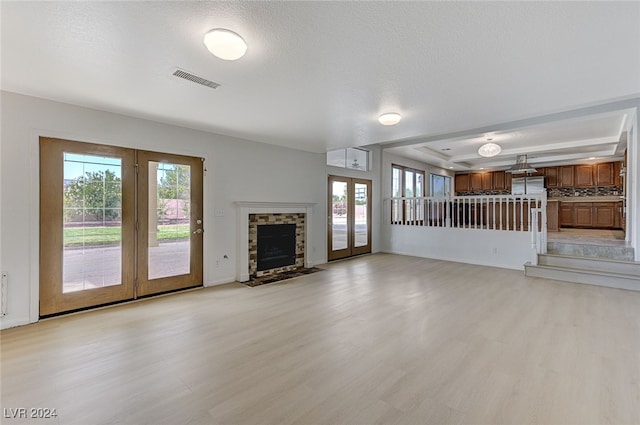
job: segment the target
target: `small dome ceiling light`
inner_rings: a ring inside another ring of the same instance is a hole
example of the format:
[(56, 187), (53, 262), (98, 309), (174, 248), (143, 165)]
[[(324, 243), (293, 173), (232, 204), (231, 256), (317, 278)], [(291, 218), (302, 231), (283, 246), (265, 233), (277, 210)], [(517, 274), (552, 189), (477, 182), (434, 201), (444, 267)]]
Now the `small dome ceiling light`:
[(204, 43), (209, 51), (218, 58), (231, 61), (241, 58), (247, 52), (247, 45), (241, 36), (234, 32), (226, 29), (216, 28), (206, 33), (204, 37)]
[(478, 154), (483, 157), (492, 157), (497, 155), (502, 151), (501, 147), (497, 144), (489, 142), (481, 146), (478, 150)]
[(383, 125), (387, 126), (396, 125), (402, 118), (400, 114), (396, 113), (387, 113), (383, 114), (378, 117), (378, 121)]

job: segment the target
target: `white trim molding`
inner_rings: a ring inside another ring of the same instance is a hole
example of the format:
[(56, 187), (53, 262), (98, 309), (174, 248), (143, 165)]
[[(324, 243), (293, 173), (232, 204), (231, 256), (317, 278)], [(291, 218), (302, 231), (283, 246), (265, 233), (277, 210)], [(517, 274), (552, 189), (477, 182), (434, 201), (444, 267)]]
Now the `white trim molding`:
[(305, 213), (305, 235), (304, 266), (308, 268), (313, 266), (310, 252), (312, 244), (312, 219), (314, 203), (272, 202), (252, 202), (238, 201), (234, 203), (237, 205), (238, 240), (236, 245), (238, 250), (237, 255), (238, 260), (237, 267), (236, 280), (240, 282), (245, 282), (250, 280), (249, 269), (249, 214), (256, 214)]

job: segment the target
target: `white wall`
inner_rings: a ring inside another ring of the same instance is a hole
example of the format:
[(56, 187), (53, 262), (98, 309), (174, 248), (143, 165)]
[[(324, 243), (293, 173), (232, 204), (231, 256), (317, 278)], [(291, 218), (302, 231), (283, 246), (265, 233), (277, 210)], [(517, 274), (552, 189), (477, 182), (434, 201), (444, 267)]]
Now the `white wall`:
[(523, 270), (524, 263), (531, 261), (534, 255), (529, 232), (502, 231), (467, 229), (436, 228), (415, 226), (393, 225), (384, 225), (384, 233), (388, 238), (387, 252), (436, 259), (512, 269)]
[[(326, 227), (327, 171), (325, 155), (303, 152), (179, 127), (1, 91), (1, 98), (0, 197), (1, 212), (0, 221), (0, 269), (9, 273), (8, 315), (1, 319), (0, 327), (4, 328), (36, 321), (38, 317), (39, 233), (39, 164), (38, 149), (39, 135), (202, 157), (206, 158), (205, 193), (204, 284), (209, 285), (234, 281), (236, 268), (236, 214), (234, 201), (315, 202), (311, 252), (314, 265), (326, 262)], [(224, 217), (214, 217), (215, 209), (224, 209)], [(226, 253), (230, 260), (222, 259)]]
[(626, 184), (627, 226), (627, 234), (630, 241), (631, 245), (635, 250), (635, 261), (640, 261), (640, 137), (638, 124), (640, 119), (637, 108), (634, 116), (630, 117), (627, 129), (627, 167), (625, 179)]

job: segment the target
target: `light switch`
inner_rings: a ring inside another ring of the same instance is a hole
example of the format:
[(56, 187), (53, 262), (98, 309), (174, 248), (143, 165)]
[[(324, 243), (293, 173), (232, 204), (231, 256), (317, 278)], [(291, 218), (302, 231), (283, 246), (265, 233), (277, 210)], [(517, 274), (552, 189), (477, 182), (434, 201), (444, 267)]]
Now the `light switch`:
[(224, 210), (222, 209), (216, 209), (215, 212), (215, 216), (218, 217), (224, 217)]

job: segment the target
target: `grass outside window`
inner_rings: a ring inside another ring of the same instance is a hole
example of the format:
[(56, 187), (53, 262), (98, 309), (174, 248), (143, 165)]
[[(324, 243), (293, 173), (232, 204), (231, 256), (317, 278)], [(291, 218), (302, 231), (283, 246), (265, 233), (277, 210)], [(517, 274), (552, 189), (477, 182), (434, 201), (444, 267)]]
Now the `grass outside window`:
[[(93, 227), (89, 228), (64, 228), (64, 248), (88, 246), (103, 246), (116, 245), (120, 244), (121, 238), (121, 227)], [(188, 240), (190, 235), (190, 228), (189, 224), (182, 224), (178, 225), (159, 225), (157, 237), (158, 241), (163, 242), (183, 240)]]

